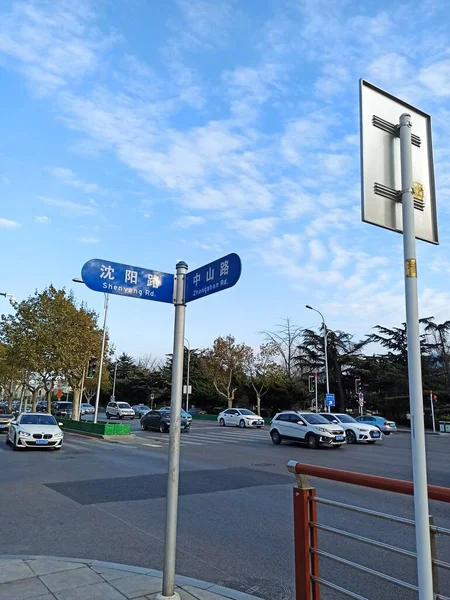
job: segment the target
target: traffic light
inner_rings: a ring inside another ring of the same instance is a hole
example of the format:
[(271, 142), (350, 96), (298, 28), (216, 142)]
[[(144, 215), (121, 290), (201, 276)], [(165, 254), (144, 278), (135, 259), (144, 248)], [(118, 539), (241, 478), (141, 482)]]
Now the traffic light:
[(359, 379), (355, 379), (355, 390), (356, 394), (362, 393), (361, 392), (361, 379), (357, 378)]
[(88, 378), (94, 378), (95, 376), (97, 365), (97, 358), (95, 357), (91, 357), (88, 362), (87, 377)]
[(309, 376), (309, 392), (314, 393), (315, 391), (315, 376)]

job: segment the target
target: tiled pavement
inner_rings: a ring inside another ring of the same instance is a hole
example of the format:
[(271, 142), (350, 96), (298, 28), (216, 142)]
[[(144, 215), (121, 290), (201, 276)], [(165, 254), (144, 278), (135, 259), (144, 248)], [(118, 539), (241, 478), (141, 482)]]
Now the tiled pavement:
[[(39, 556), (27, 557), (0, 557), (0, 600), (155, 600), (162, 589), (162, 573), (149, 569), (96, 561)], [(177, 577), (177, 592), (183, 600), (258, 600), (256, 597), (209, 583), (185, 577)]]

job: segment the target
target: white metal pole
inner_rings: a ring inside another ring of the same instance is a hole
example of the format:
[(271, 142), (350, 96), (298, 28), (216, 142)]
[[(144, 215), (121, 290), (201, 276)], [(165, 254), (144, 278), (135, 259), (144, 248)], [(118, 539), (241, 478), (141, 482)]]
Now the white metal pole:
[(432, 421), (433, 433), (436, 433), (435, 419), (434, 410), (433, 393), (434, 392), (430, 391), (430, 399), (431, 411)]
[(188, 350), (187, 369), (187, 378), (186, 399), (186, 412), (188, 412), (189, 408), (189, 395), (190, 375), (190, 346), (188, 346)]
[(317, 368), (314, 373), (315, 389), (315, 410), (317, 414), (319, 412), (318, 403), (318, 373)]
[[(324, 333), (324, 345), (325, 363), (326, 385), (326, 393), (329, 394), (329, 380), (328, 361), (327, 344), (327, 340), (328, 332), (326, 326), (325, 321), (322, 316), (323, 321)], [(331, 412), (331, 408), (329, 405), (327, 408), (328, 412)]]
[(156, 597), (160, 600), (179, 600), (180, 596), (175, 591), (175, 570), (179, 479), (180, 439), (180, 426), (182, 397), (184, 349), (185, 315), (186, 310), (185, 299), (185, 279), (188, 268), (186, 262), (179, 262), (176, 266), (175, 319), (174, 326), (174, 336), (172, 370), (171, 407), (167, 492), (163, 581), (162, 593)]
[(79, 410), (78, 419), (80, 422), (81, 418), (81, 407), (83, 399), (84, 388), (86, 369), (86, 367), (84, 367), (83, 370), (81, 384), (81, 388), (79, 406)]
[(415, 229), (411, 143), (411, 116), (403, 113), (400, 118), (400, 135), (403, 231), (403, 240), (405, 268), (405, 292), (409, 388), (411, 424), (412, 458), (413, 473), (416, 544), (418, 576), (419, 600), (432, 600), (434, 596), (433, 587), (428, 498), (423, 402), (419, 323)]
[(118, 361), (116, 360), (114, 371), (113, 385), (112, 396), (115, 397), (116, 380), (117, 374), (117, 369)]
[(108, 307), (109, 298), (108, 294), (105, 294), (104, 313), (103, 331), (102, 344), (101, 350), (100, 361), (98, 373), (98, 382), (96, 394), (95, 405), (94, 419), (94, 423), (97, 423), (98, 415), (99, 403), (101, 387), (101, 381), (103, 364), (105, 343), (106, 337), (106, 327)]

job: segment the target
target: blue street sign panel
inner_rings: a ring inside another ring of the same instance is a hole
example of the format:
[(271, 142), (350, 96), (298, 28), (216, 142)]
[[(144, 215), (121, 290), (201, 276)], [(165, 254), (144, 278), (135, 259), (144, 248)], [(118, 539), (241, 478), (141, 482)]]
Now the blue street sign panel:
[(327, 394), (326, 395), (326, 406), (333, 407), (335, 406), (335, 394), (329, 393)]
[(234, 252), (215, 261), (187, 273), (186, 278), (185, 302), (187, 303), (198, 298), (204, 297), (234, 286), (240, 278), (242, 267), (240, 257)]
[(81, 276), (86, 286), (95, 291), (169, 303), (173, 303), (174, 275), (161, 272), (99, 259), (92, 259), (83, 265)]

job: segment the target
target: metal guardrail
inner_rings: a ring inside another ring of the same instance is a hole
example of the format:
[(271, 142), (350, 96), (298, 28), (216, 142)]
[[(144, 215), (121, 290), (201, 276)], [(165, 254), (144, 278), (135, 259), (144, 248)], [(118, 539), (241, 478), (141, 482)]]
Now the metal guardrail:
[[(379, 519), (386, 520), (408, 526), (415, 526), (413, 520), (316, 496), (316, 491), (310, 484), (308, 476), (318, 477), (330, 480), (402, 494), (413, 495), (413, 483), (404, 481), (326, 468), (289, 461), (287, 467), (290, 472), (295, 474), (298, 486), (294, 488), (294, 529), (296, 588), (296, 600), (320, 600), (320, 586), (326, 587), (355, 600), (368, 600), (368, 598), (325, 579), (319, 575), (319, 556), (397, 586), (414, 591), (418, 591), (418, 586), (323, 550), (318, 547), (318, 531), (322, 531), (406, 557), (416, 559), (417, 553), (387, 543), (378, 541), (317, 522), (317, 505), (321, 504)], [(436, 551), (436, 535), (450, 536), (450, 529), (435, 526), (430, 516), (430, 531), (432, 554), (433, 582), (435, 600), (450, 600), (450, 598), (441, 594), (439, 588), (439, 569), (450, 569), (450, 563), (438, 559)], [(429, 499), (450, 503), (450, 489), (437, 486), (428, 486)]]

